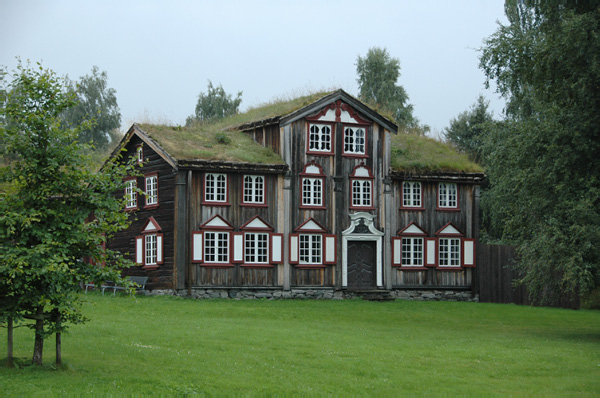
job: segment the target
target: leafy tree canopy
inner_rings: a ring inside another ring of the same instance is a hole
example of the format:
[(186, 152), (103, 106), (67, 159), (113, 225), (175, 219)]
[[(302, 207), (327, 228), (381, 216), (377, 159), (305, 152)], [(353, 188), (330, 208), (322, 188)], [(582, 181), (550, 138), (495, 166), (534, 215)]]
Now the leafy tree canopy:
[[(8, 87), (5, 105), (0, 111), (6, 122), (0, 129), (5, 154), (12, 154), (11, 160), (1, 170), (0, 179), (6, 184), (0, 195), (0, 322), (26, 318), (34, 320), (35, 338), (34, 363), (41, 364), (44, 337), (53, 332), (61, 332), (69, 322), (80, 322), (84, 320), (79, 308), (77, 292), (82, 281), (120, 280), (119, 269), (130, 264), (117, 252), (103, 249), (104, 241), (128, 225), (127, 214), (122, 212), (123, 202), (115, 198), (114, 193), (124, 189), (123, 177), (133, 172), (133, 160), (127, 166), (109, 162), (99, 173), (94, 170), (94, 165), (85, 154), (86, 146), (77, 142), (81, 131), (89, 128), (89, 122), (73, 128), (67, 128), (61, 122), (61, 115), (77, 102), (72, 94), (66, 92), (64, 83), (51, 70), (20, 64)], [(93, 265), (105, 263), (104, 267)]]
[(359, 86), (359, 98), (364, 101), (386, 112), (390, 112), (396, 120), (399, 125), (403, 127), (414, 127), (418, 125), (418, 121), (413, 116), (413, 106), (408, 103), (409, 98), (404, 88), (400, 85), (396, 85), (400, 75), (400, 61), (396, 58), (392, 58), (385, 48), (374, 47), (369, 49), (365, 57), (358, 56), (356, 64), (358, 77), (357, 81)]
[(65, 124), (71, 127), (81, 126), (86, 121), (93, 120), (95, 123), (88, 123), (85, 128), (79, 128), (79, 140), (84, 143), (93, 143), (97, 149), (106, 149), (109, 143), (115, 139), (115, 130), (120, 127), (121, 115), (116, 96), (116, 90), (108, 87), (108, 77), (105, 71), (100, 72), (97, 66), (93, 66), (91, 75), (81, 76), (78, 82), (67, 81), (68, 90), (75, 95), (76, 105), (64, 110), (62, 117)]
[(483, 163), (482, 152), (486, 134), (490, 127), (490, 124), (493, 120), (493, 114), (488, 110), (489, 104), (481, 94), (470, 110), (463, 112), (450, 121), (450, 125), (444, 131), (446, 139), (460, 150), (466, 153), (472, 161), (481, 164)]
[(600, 27), (600, 12), (598, 1), (590, 2), (564, 2), (560, 5), (546, 2), (506, 2), (506, 11), (510, 24), (500, 27), (485, 43), (480, 61), (487, 78), (496, 81), (499, 92), (508, 99), (507, 119), (492, 130), (484, 154), (491, 187), (483, 196), (482, 205), (495, 230), (500, 231), (502, 240), (516, 243), (520, 257), (518, 268), (533, 298), (542, 303), (556, 302), (561, 295), (568, 294), (572, 297), (583, 294), (600, 285), (600, 158)]
[(213, 86), (212, 82), (209, 79), (206, 93), (202, 92), (199, 95), (194, 115), (189, 116), (186, 121), (186, 124), (189, 125), (195, 121), (210, 121), (224, 118), (238, 113), (240, 105), (242, 101), (242, 91), (238, 92), (236, 97), (232, 99), (232, 95), (226, 93), (221, 84), (217, 87)]

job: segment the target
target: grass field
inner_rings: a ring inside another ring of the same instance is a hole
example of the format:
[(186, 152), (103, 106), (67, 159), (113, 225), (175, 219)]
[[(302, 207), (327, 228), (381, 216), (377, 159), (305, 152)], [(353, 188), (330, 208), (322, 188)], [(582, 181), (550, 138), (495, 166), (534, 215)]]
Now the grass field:
[[(0, 368), (0, 395), (28, 396), (34, 394), (83, 393), (164, 394), (325, 394), (396, 395), (400, 393), (439, 394), (517, 394), (600, 395), (600, 312), (471, 303), (397, 301), (393, 302), (337, 301), (189, 300), (172, 297), (117, 297), (88, 294), (84, 310), (90, 321), (73, 327), (63, 338), (63, 369), (53, 369), (54, 355), (53, 337), (46, 341), (44, 367), (21, 366), (17, 369)], [(33, 331), (19, 327), (15, 333), (15, 353), (21, 364), (29, 362), (33, 346)], [(6, 329), (0, 329), (0, 337), (5, 350)]]

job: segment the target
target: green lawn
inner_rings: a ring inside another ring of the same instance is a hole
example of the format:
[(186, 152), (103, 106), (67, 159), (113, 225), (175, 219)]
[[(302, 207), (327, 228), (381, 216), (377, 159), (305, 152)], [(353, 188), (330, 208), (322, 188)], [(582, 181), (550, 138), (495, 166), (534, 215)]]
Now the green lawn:
[[(111, 393), (298, 394), (350, 394), (390, 396), (400, 393), (473, 394), (600, 394), (600, 312), (471, 303), (397, 301), (393, 302), (337, 301), (190, 300), (172, 297), (117, 297), (88, 294), (84, 311), (91, 319), (87, 324), (75, 326), (63, 338), (64, 369), (53, 370), (54, 352), (53, 337), (46, 341), (44, 367), (0, 368), (0, 395)], [(31, 330), (18, 328), (15, 337), (15, 355), (20, 358), (29, 357), (34, 346)], [(6, 342), (6, 329), (0, 329), (1, 342)]]

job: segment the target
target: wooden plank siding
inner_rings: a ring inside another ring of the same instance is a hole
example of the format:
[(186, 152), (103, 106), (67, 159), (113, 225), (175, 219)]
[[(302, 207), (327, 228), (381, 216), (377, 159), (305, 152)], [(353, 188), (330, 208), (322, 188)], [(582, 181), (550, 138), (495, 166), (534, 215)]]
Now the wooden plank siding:
[[(398, 236), (398, 232), (413, 222), (426, 232), (428, 237), (436, 237), (434, 234), (450, 222), (467, 238), (473, 238), (478, 231), (478, 215), (474, 210), (478, 192), (478, 185), (466, 183), (457, 183), (458, 195), (458, 211), (443, 211), (437, 210), (437, 195), (438, 181), (421, 181), (422, 193), (422, 204), (425, 210), (407, 210), (401, 208), (402, 194), (402, 180), (394, 180), (393, 189), (392, 211), (394, 215), (393, 221), (396, 226), (391, 229), (392, 236)], [(472, 287), (475, 273), (474, 268), (466, 268), (459, 270), (447, 270), (432, 268), (425, 270), (405, 270), (395, 267), (392, 273), (392, 287), (414, 287), (418, 286), (435, 287), (457, 287), (461, 288)]]
[[(227, 186), (228, 200), (227, 205), (213, 205), (203, 204), (204, 192), (204, 178), (207, 171), (193, 170), (191, 180), (191, 189), (189, 214), (191, 227), (194, 231), (199, 230), (201, 226), (215, 216), (220, 216), (234, 227), (234, 232), (241, 232), (240, 228), (257, 215), (278, 232), (281, 228), (278, 221), (278, 200), (282, 176), (274, 174), (246, 173), (242, 171), (230, 172), (224, 172), (227, 176)], [(228, 287), (251, 286), (276, 286), (280, 285), (278, 273), (280, 268), (276, 266), (265, 268), (254, 268), (232, 263), (227, 267), (215, 267), (199, 264), (188, 264), (192, 269), (190, 286), (203, 287), (214, 287), (219, 286)], [(250, 175), (261, 175), (265, 177), (265, 200), (266, 206), (257, 207), (251, 206), (241, 206), (243, 191), (243, 176)], [(230, 258), (234, 249), (230, 247)]]
[[(142, 167), (138, 167), (142, 176), (137, 178), (137, 187), (144, 190), (145, 182), (143, 175), (154, 172), (158, 172), (158, 207), (150, 210), (144, 209), (145, 199), (144, 195), (138, 195), (138, 210), (130, 213), (131, 224), (129, 228), (116, 234), (108, 243), (108, 247), (126, 254), (126, 258), (135, 261), (135, 237), (139, 235), (150, 217), (153, 217), (160, 226), (163, 237), (163, 264), (159, 265), (157, 269), (150, 270), (144, 269), (141, 265), (128, 268), (123, 271), (123, 276), (149, 276), (148, 282), (146, 286), (147, 290), (160, 289), (169, 289), (173, 287), (174, 241), (174, 233), (175, 181), (175, 173), (173, 168), (157, 153), (147, 145), (143, 145), (143, 153), (145, 161)], [(136, 156), (136, 148), (143, 142), (134, 134), (126, 147), (123, 158), (127, 159), (131, 156)], [(117, 197), (122, 197), (124, 192), (116, 193)]]

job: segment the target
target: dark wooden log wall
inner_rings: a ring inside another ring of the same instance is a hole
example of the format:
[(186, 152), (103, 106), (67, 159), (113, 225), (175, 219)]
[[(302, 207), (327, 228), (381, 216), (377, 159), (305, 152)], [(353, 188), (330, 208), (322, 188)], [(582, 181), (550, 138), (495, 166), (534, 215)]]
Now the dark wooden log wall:
[[(202, 205), (204, 185), (204, 171), (196, 171), (192, 172), (190, 214), (190, 222), (192, 230), (199, 230), (200, 226), (216, 215), (220, 216), (234, 227), (234, 232), (241, 232), (240, 227), (256, 216), (258, 216), (274, 228), (274, 232), (278, 232), (281, 228), (278, 224), (277, 214), (279, 193), (283, 177), (275, 174), (247, 173), (236, 171), (217, 171), (221, 173), (226, 173), (228, 177), (228, 185), (229, 205), (225, 206)], [(192, 270), (190, 282), (192, 286), (222, 286), (226, 287), (241, 286), (277, 286), (281, 284), (279, 279), (280, 267), (276, 266), (265, 268), (246, 268), (240, 265), (236, 264), (226, 268), (211, 267), (197, 264), (191, 264)], [(245, 174), (264, 175), (266, 189), (265, 196), (267, 207), (253, 207), (241, 206), (243, 191), (243, 178)], [(234, 251), (231, 247), (231, 256)]]
[[(174, 210), (175, 188), (175, 173), (173, 168), (161, 157), (147, 145), (143, 145), (143, 153), (146, 161), (140, 169), (141, 175), (158, 171), (158, 189), (159, 207), (151, 210), (144, 210), (145, 196), (138, 195), (138, 210), (130, 213), (131, 224), (129, 228), (116, 234), (108, 244), (110, 248), (124, 253), (128, 253), (126, 257), (135, 262), (135, 237), (140, 235), (150, 216), (154, 218), (162, 228), (163, 238), (163, 262), (156, 270), (145, 270), (139, 265), (123, 270), (123, 276), (148, 276), (147, 289), (168, 289), (173, 288), (174, 246)], [(124, 160), (136, 155), (136, 147), (143, 143), (135, 134), (128, 144), (124, 153)], [(145, 186), (144, 176), (137, 178), (137, 187), (144, 190)], [(120, 192), (117, 196), (122, 197), (124, 193)]]

